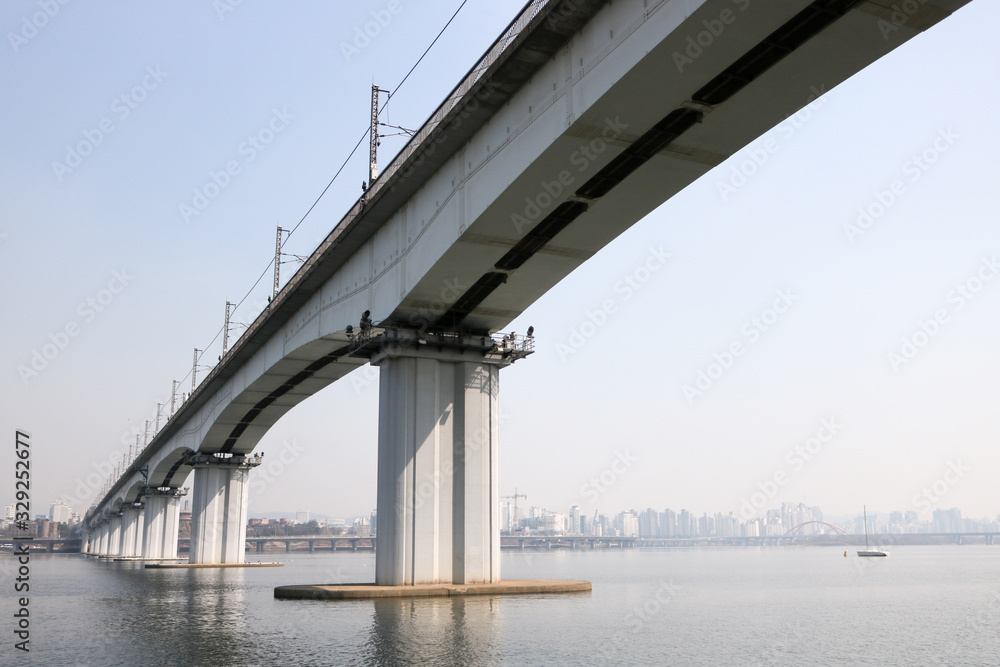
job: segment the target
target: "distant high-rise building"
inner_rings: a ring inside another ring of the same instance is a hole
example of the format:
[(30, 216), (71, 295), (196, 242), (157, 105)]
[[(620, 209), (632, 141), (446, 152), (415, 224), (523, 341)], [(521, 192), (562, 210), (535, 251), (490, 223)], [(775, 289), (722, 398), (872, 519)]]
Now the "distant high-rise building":
[(658, 537), (673, 537), (677, 534), (676, 513), (668, 508), (659, 514), (659, 524)]
[(500, 508), (500, 530), (506, 532), (511, 532), (513, 528), (513, 523), (512, 504), (509, 500), (501, 503)]
[(56, 499), (50, 507), (49, 518), (53, 523), (69, 523), (73, 513), (72, 508), (61, 499)]
[(620, 513), (616, 518), (617, 528), (621, 537), (639, 537), (639, 524), (637, 515), (631, 511)]
[(295, 521), (298, 524), (302, 524), (309, 523), (310, 519), (310, 511), (300, 511), (302, 510), (296, 512)]
[(705, 512), (703, 516), (696, 520), (696, 533), (698, 536), (705, 537), (715, 535), (715, 525), (714, 518), (707, 515)]
[(688, 537), (693, 535), (692, 517), (688, 510), (682, 509), (678, 519), (678, 526), (677, 535), (681, 537)]
[(650, 538), (657, 537), (658, 531), (659, 515), (653, 508), (648, 508), (639, 514), (638, 521), (638, 536), (644, 538)]
[(715, 527), (715, 532), (716, 536), (729, 537), (739, 536), (740, 532), (740, 525), (735, 515), (730, 511), (726, 516), (718, 512), (714, 517)]
[(568, 533), (577, 535), (582, 533), (581, 520), (582, 516), (581, 513), (581, 509), (579, 505), (571, 505), (569, 513), (569, 521), (565, 531)]
[(939, 533), (957, 533), (962, 532), (962, 522), (961, 511), (957, 508), (945, 509), (934, 510), (933, 515), (933, 531)]
[(760, 519), (752, 520), (747, 522), (741, 526), (740, 536), (747, 537), (757, 537), (761, 535), (761, 527), (765, 524), (765, 520), (762, 518)]

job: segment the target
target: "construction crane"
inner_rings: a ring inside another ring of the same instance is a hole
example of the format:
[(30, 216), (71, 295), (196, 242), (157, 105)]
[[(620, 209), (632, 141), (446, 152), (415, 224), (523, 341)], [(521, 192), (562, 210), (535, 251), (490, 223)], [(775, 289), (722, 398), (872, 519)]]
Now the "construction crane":
[(515, 494), (511, 495), (501, 496), (501, 498), (514, 498), (514, 513), (512, 518), (512, 522), (515, 526), (515, 529), (518, 521), (518, 504), (517, 502), (518, 498), (527, 498), (526, 494), (519, 494), (517, 486), (515, 489)]

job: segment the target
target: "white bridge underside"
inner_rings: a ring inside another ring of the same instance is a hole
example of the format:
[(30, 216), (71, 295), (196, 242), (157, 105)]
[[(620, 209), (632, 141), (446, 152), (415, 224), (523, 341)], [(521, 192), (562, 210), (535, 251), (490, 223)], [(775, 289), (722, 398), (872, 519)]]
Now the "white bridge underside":
[[(436, 128), (420, 130), (395, 168), (391, 164), (310, 258), (88, 516), (88, 523), (104, 526), (114, 510), (137, 499), (147, 487), (178, 487), (192, 468), (186, 461), (192, 453), (246, 455), (283, 413), (368, 360), (348, 354), (351, 340), (344, 330), (369, 309), (376, 324), (498, 332), (559, 281), (653, 209), (797, 110), (964, 4), (966, 0), (914, 0), (912, 13), (900, 15), (889, 0), (852, 2), (848, 0), (749, 2), (745, 0), (567, 0), (547, 3), (473, 83), (449, 99), (458, 99)], [(477, 526), (496, 526), (496, 495), (463, 499)], [(380, 431), (379, 516), (383, 518), (383, 439)], [(379, 430), (386, 428), (390, 401), (382, 400)], [(420, 459), (422, 451), (411, 442), (408, 457)], [(383, 369), (383, 379), (408, 376)], [(200, 553), (203, 563), (223, 555)], [(488, 565), (486, 578), (500, 576)]]

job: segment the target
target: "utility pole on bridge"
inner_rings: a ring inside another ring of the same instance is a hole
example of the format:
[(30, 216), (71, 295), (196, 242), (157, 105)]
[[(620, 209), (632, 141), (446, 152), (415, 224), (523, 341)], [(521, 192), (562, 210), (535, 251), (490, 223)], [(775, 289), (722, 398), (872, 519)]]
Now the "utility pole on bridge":
[(226, 307), (224, 324), (223, 343), (223, 348), (222, 353), (224, 357), (227, 352), (230, 324), (230, 314), (231, 302), (227, 300), (226, 303)]
[(191, 393), (193, 394), (196, 388), (196, 378), (198, 357), (199, 349), (194, 347), (193, 359), (192, 374), (192, 384)]
[(283, 231), (282, 226), (277, 226), (276, 243), (274, 263), (274, 277), (272, 295), (272, 299), (277, 297), (279, 287), (279, 283), (281, 256), (282, 235)]
[(368, 186), (370, 187), (378, 175), (377, 154), (377, 150), (379, 142), (378, 126), (379, 128), (378, 114), (379, 94), (380, 90), (377, 85), (372, 84), (371, 107), (370, 151), (370, 161)]

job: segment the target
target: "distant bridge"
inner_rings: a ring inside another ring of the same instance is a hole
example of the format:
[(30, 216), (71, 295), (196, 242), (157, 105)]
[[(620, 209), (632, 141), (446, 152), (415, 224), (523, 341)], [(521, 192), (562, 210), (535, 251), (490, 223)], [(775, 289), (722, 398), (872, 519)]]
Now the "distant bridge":
[[(501, 547), (504, 551), (517, 550), (573, 550), (704, 547), (776, 546), (797, 544), (834, 545), (848, 545), (863, 542), (865, 536), (839, 532), (835, 535), (820, 535), (808, 536), (794, 535), (739, 537), (732, 536), (647, 538), (604, 536), (501, 536)], [(377, 540), (373, 537), (341, 536), (270, 536), (246, 538), (245, 552), (265, 553), (268, 544), (284, 544), (285, 553), (304, 552), (375, 552)], [(881, 534), (870, 536), (880, 546), (901, 545), (951, 544), (962, 545), (975, 544), (1000, 545), (1000, 533), (981, 532), (977, 533), (931, 533)], [(77, 553), (81, 551), (81, 538), (32, 539), (29, 543), (32, 553)], [(0, 540), (0, 553), (12, 552), (13, 542)], [(179, 552), (188, 552), (189, 538), (178, 538)]]
[(788, 536), (797, 534), (803, 527), (811, 525), (820, 525), (828, 527), (840, 534), (845, 535), (851, 534), (847, 530), (834, 524), (818, 520), (812, 520), (800, 524), (792, 528), (783, 535)]

